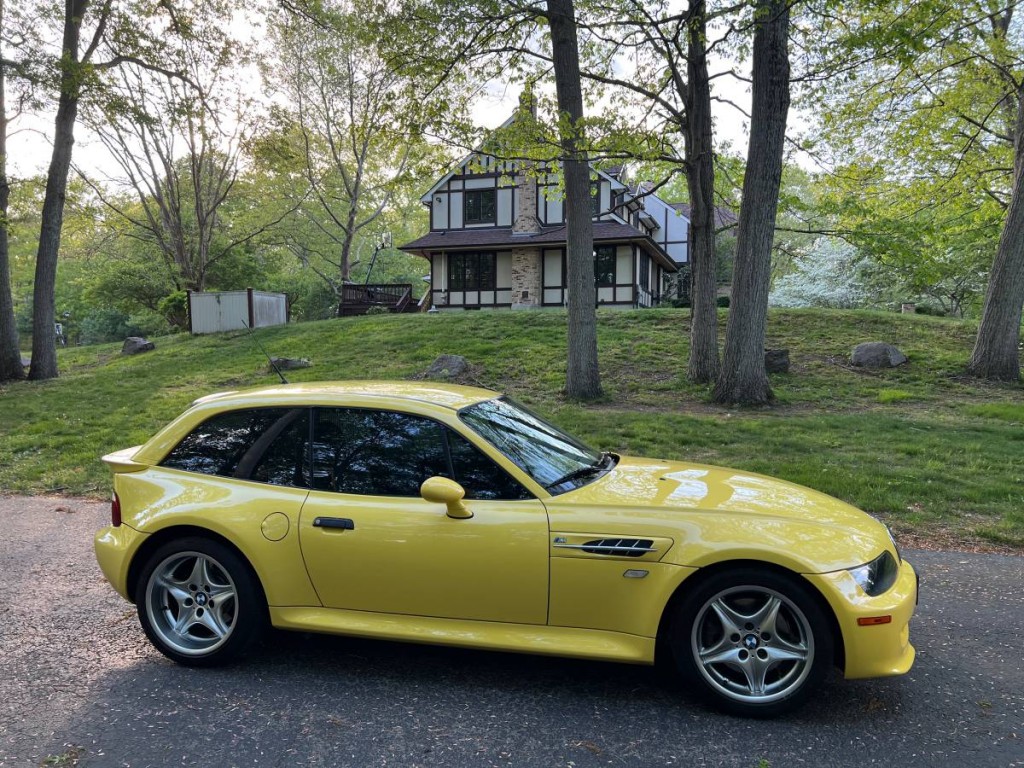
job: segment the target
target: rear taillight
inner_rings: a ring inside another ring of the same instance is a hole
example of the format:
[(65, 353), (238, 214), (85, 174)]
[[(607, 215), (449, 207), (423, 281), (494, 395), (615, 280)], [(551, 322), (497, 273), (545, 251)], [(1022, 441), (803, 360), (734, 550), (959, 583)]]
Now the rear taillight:
[(115, 491), (112, 495), (111, 504), (111, 522), (112, 526), (116, 527), (120, 526), (122, 522), (121, 515), (121, 504), (118, 496)]

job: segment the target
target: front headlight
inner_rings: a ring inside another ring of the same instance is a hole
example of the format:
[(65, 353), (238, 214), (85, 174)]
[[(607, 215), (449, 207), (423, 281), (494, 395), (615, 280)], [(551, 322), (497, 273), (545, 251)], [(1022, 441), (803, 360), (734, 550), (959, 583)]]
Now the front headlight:
[(864, 565), (849, 569), (850, 574), (865, 593), (872, 597), (880, 595), (892, 587), (896, 580), (898, 573), (898, 565), (890, 552), (886, 550), (879, 557)]

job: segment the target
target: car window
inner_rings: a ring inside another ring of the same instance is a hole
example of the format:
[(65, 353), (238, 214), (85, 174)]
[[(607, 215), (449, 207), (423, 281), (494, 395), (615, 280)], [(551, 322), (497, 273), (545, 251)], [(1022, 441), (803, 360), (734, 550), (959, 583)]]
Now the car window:
[(563, 493), (591, 482), (614, 465), (614, 459), (610, 464), (605, 455), (586, 446), (582, 442), (507, 398), (502, 398), (478, 403), (460, 410), (459, 416), (462, 421), (545, 488), (555, 494)]
[(291, 409), (274, 408), (231, 411), (215, 415), (198, 426), (177, 445), (161, 463), (162, 466), (210, 475), (235, 476), (240, 462), (261, 437), (278, 421), (288, 417)]
[(450, 476), (444, 445), (444, 428), (432, 420), (409, 414), (361, 409), (319, 408), (315, 410), (313, 455), (314, 459), (313, 486), (318, 489), (354, 494), (417, 497), (423, 481), (434, 476)]
[(259, 441), (249, 453), (253, 454), (251, 473), (247, 465), (247, 458), (243, 458), (236, 473), (237, 477), (247, 477), (251, 480), (284, 486), (309, 487), (309, 409), (293, 409), (287, 418), (282, 418), (269, 429), (261, 440), (267, 440), (267, 446), (259, 447)]
[(454, 479), (466, 490), (466, 499), (489, 500), (524, 500), (534, 498), (523, 486), (509, 475), (491, 459), (462, 436), (448, 430), (448, 441), (453, 469)]

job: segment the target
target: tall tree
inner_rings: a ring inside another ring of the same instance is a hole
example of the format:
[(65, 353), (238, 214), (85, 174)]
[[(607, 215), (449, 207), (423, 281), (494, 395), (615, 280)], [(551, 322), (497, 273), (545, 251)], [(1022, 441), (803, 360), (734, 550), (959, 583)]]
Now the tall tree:
[[(132, 62), (167, 72), (159, 63), (158, 44), (163, 38), (183, 33), (183, 28), (171, 2), (154, 5), (136, 0), (125, 0), (115, 5), (115, 0), (102, 0), (93, 13), (94, 0), (65, 0), (62, 16), (59, 53), (55, 57), (57, 102), (51, 157), (48, 169), (37, 253), (33, 298), (33, 336), (32, 359), (29, 378), (37, 381), (58, 376), (54, 327), (56, 278), (66, 195), (80, 101), (89, 88), (96, 86), (99, 73)], [(92, 24), (92, 32), (83, 46), (82, 31), (87, 22)], [(160, 29), (156, 19), (161, 16), (169, 17), (168, 28)], [(100, 62), (95, 59), (102, 47), (109, 56)]]
[(103, 36), (111, 13), (111, 1), (107, 0), (100, 8), (93, 38), (83, 53), (80, 49), (81, 27), (91, 4), (89, 0), (66, 0), (63, 18), (63, 30), (60, 60), (59, 93), (52, 153), (48, 172), (37, 255), (33, 299), (33, 336), (32, 357), (29, 378), (37, 380), (53, 378), (58, 375), (54, 327), (56, 274), (65, 199), (74, 141), (74, 130), (84, 78), (83, 66), (90, 61)]
[(587, 157), (583, 123), (583, 99), (580, 75), (576, 19), (572, 0), (547, 0), (547, 8), (559, 110), (558, 127), (566, 200), (568, 309), (568, 349), (566, 394), (573, 399), (593, 399), (601, 395), (601, 388), (597, 354), (596, 293), (589, 163)]
[(5, 26), (5, 0), (0, 0), (0, 381), (24, 378), (24, 371), (21, 361), (18, 333), (12, 295), (9, 250), (8, 214), (11, 188), (7, 168), (7, 146), (9, 121), (7, 102), (7, 72), (9, 65), (2, 43)]
[[(301, 171), (306, 185), (296, 201), (301, 217), (318, 229), (333, 251), (316, 260), (300, 255), (338, 294), (350, 277), (357, 243), (383, 225), (383, 217), (403, 185), (409, 183), (425, 157), (432, 157), (419, 134), (405, 123), (407, 103), (402, 97), (408, 80), (393, 68), (366, 37), (365, 19), (347, 3), (326, 3), (315, 17), (282, 12), (276, 16), (273, 28), (277, 57), (274, 65), (264, 68), (267, 81), (287, 96), (293, 111), (288, 117), (300, 140)], [(317, 260), (330, 264), (330, 270), (319, 269)], [(305, 254), (305, 249), (297, 246), (296, 253)]]
[(712, 97), (708, 58), (714, 47), (724, 45), (734, 31), (730, 24), (717, 36), (709, 36), (709, 23), (734, 11), (731, 6), (711, 11), (706, 0), (692, 0), (684, 9), (670, 0), (620, 0), (616, 2), (579, 2), (580, 24), (588, 38), (581, 70), (582, 78), (603, 88), (609, 104), (601, 121), (610, 125), (600, 147), (603, 154), (626, 159), (651, 161), (668, 171), (652, 186), (652, 191), (670, 182), (675, 174), (685, 174), (692, 211), (689, 250), (692, 307), (687, 377), (702, 384), (713, 381), (719, 369), (716, 296), (716, 239), (714, 209), (715, 160), (711, 111)]
[(977, 338), (967, 370), (974, 375), (995, 380), (1018, 381), (1021, 375), (1019, 346), (1022, 311), (1024, 307), (1024, 50), (1019, 17), (1016, 40), (1012, 41), (1009, 34), (1014, 20), (1015, 2), (990, 15), (992, 33), (999, 56), (997, 66), (1007, 93), (1000, 103), (1004, 112), (1008, 113), (1014, 149), (1013, 182), (1006, 218), (992, 270)]
[(847, 195), (854, 189), (887, 215), (860, 217), (863, 229), (874, 233), (884, 262), (887, 230), (932, 228), (947, 247), (929, 246), (918, 258), (923, 261), (960, 254), (966, 233), (976, 242), (987, 241), (992, 269), (977, 341), (968, 368), (982, 377), (1016, 380), (1019, 376), (1019, 323), (1024, 296), (1017, 277), (1023, 268), (1017, 247), (1021, 238), (1014, 208), (1024, 156), (1024, 23), (1017, 0), (865, 0), (848, 8), (845, 16), (826, 15), (817, 37), (831, 40), (822, 50), (837, 76), (824, 80), (813, 95), (821, 115), (819, 135), (824, 149), (831, 151)]
[(1010, 204), (998, 248), (988, 287), (977, 338), (967, 370), (973, 375), (995, 380), (1016, 381), (1021, 378), (1019, 343), (1022, 312), (1024, 305), (1024, 172), (1018, 169)]
[(705, 0), (694, 0), (690, 5), (689, 15), (686, 21), (687, 31), (684, 138), (686, 152), (685, 163), (690, 205), (690, 234), (688, 247), (691, 270), (691, 342), (687, 373), (690, 380), (702, 383), (714, 381), (719, 371), (717, 328), (717, 297), (715, 235), (715, 206), (714, 197), (715, 177), (710, 83), (707, 59), (707, 6)]
[[(582, 117), (582, 89), (579, 82), (579, 49), (574, 3), (498, 2), (494, 0), (464, 0), (440, 4), (423, 0), (405, 0), (383, 28), (387, 30), (389, 59), (419, 75), (418, 94), (432, 97), (443, 84), (466, 83), (468, 95), (478, 91), (484, 81), (519, 79), (528, 81), (550, 66), (555, 72), (558, 112), (554, 133), (558, 146), (544, 145), (544, 157), (534, 156), (539, 132), (531, 125), (520, 135), (514, 127), (500, 141), (493, 153), (509, 161), (555, 161), (562, 166), (566, 190), (569, 277), (569, 352), (566, 391), (573, 398), (592, 398), (601, 392), (596, 347), (596, 288), (594, 281), (592, 229), (587, 162), (587, 138)], [(444, 106), (423, 118), (446, 126), (449, 137), (460, 134), (450, 129), (460, 122), (445, 115)], [(586, 191), (581, 195), (577, 190), (586, 169)], [(583, 265), (584, 252), (590, 263)], [(544, 33), (545, 21), (551, 36)]]
[(782, 171), (782, 163), (790, 95), (790, 68), (788, 46), (790, 0), (757, 0), (754, 10), (752, 109), (747, 163), (739, 223), (730, 309), (722, 368), (714, 389), (714, 401), (721, 403), (760, 404), (771, 402), (773, 395), (765, 369), (764, 354), (772, 247)]
[[(204, 34), (202, 39), (188, 39), (167, 54), (181, 76), (171, 76), (127, 63), (108, 81), (102, 98), (88, 110), (86, 118), (120, 169), (118, 177), (92, 187), (109, 208), (134, 226), (130, 233), (161, 253), (179, 290), (205, 290), (213, 268), (236, 249), (251, 242), (287, 213), (265, 204), (260, 219), (243, 223), (225, 213), (234, 195), (241, 167), (241, 153), (256, 125), (248, 99), (243, 95), (240, 70), (228, 63), (240, 58), (235, 43), (218, 35)], [(110, 185), (129, 193), (134, 202), (108, 192)]]

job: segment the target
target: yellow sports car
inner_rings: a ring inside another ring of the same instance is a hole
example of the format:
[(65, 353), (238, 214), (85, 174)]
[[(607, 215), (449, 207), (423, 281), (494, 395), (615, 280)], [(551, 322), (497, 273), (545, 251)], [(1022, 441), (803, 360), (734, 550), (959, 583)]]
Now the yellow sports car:
[(803, 487), (747, 472), (596, 451), (516, 403), (489, 390), (427, 383), (361, 381), (283, 386), (205, 396), (145, 444), (105, 456), (115, 475), (111, 525), (98, 532), (94, 544), (101, 569), (119, 594), (136, 604), (144, 632), (160, 651), (181, 664), (209, 666), (235, 659), (268, 623), (279, 628), (646, 664), (665, 657), (691, 688), (727, 712), (754, 716), (774, 715), (799, 705), (835, 665), (850, 679), (903, 674), (915, 660), (907, 628), (917, 600), (917, 577), (882, 524), (847, 504)]

